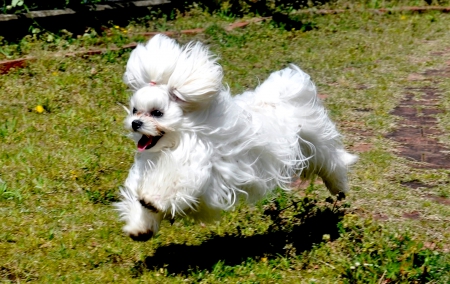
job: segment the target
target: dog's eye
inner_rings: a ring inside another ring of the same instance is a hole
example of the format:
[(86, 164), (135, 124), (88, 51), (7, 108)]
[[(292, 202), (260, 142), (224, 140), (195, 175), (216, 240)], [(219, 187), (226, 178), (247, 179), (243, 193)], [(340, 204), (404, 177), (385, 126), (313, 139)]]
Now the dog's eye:
[(132, 111), (134, 115), (135, 114), (137, 113), (137, 109), (135, 108), (134, 107)]
[(163, 113), (161, 111), (157, 110), (153, 110), (150, 114), (154, 117), (162, 117), (163, 115)]

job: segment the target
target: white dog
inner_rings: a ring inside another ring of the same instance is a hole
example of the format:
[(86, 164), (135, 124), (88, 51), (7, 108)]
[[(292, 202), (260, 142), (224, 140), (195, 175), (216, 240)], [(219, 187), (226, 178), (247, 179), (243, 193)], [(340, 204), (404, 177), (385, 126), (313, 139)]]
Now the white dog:
[(294, 178), (308, 179), (316, 173), (320, 176), (331, 193), (347, 192), (347, 167), (356, 161), (357, 157), (346, 152), (343, 148), (340, 135), (316, 95), (316, 90), (308, 75), (294, 65), (271, 74), (269, 78), (254, 90), (232, 97), (229, 90), (222, 83), (222, 69), (204, 45), (192, 42), (182, 47), (173, 40), (163, 35), (156, 35), (145, 45), (138, 45), (131, 54), (124, 77), (125, 82), (133, 92), (125, 124), (137, 145), (135, 161), (121, 191), (122, 201), (115, 205), (126, 224), (122, 230), (134, 240), (146, 241), (159, 230), (161, 219), (187, 215), (197, 220), (206, 221), (217, 220), (222, 210), (229, 209), (242, 198), (249, 202), (257, 201), (276, 187), (288, 189)]

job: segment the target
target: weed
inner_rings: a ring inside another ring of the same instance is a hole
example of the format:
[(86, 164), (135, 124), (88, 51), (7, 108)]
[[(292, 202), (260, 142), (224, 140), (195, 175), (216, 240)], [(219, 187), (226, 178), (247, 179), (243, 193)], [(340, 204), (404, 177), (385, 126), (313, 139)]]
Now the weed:
[(7, 120), (1, 125), (0, 126), (0, 136), (1, 138), (5, 138), (10, 135), (14, 132), (16, 128), (17, 120), (14, 118), (10, 119), (12, 120)]
[[(436, 279), (445, 280), (450, 276), (448, 272), (450, 268), (447, 256), (440, 253), (423, 247), (423, 243), (414, 239), (407, 233), (389, 233), (384, 230), (377, 224), (366, 224), (364, 227), (352, 220), (353, 216), (348, 216), (342, 224), (341, 231), (342, 237), (354, 245), (347, 247), (347, 253), (351, 256), (349, 260), (343, 267), (341, 278), (345, 279), (344, 283), (356, 283), (375, 282), (382, 277), (387, 281), (392, 282), (422, 283)], [(383, 239), (383, 244), (378, 240)]]
[(22, 200), (22, 196), (19, 189), (12, 190), (8, 188), (6, 183), (0, 179), (0, 200), (15, 200), (20, 201)]

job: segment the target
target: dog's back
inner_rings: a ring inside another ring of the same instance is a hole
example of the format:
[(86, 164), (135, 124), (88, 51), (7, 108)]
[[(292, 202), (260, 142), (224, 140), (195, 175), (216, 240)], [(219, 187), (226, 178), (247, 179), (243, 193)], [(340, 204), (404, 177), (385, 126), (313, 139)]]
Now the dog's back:
[[(326, 111), (316, 93), (316, 88), (309, 75), (295, 65), (291, 64), (285, 69), (272, 73), (269, 78), (254, 90), (235, 97), (235, 102), (243, 108), (252, 110), (254, 127), (258, 128), (262, 135), (272, 140), (269, 150), (284, 160), (289, 160), (294, 163), (289, 168), (293, 170), (285, 173), (291, 176), (301, 173), (302, 178), (311, 178), (315, 173), (319, 175), (332, 193), (347, 192), (348, 188), (347, 181), (347, 167), (357, 161), (357, 157), (346, 152), (343, 148), (341, 137), (334, 124), (328, 116)], [(285, 152), (289, 149), (290, 153)]]

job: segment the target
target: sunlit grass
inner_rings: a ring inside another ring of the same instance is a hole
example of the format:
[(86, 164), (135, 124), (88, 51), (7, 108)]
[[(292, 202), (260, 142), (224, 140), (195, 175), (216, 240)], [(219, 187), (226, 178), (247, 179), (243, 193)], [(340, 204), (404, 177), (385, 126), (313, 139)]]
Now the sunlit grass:
[[(350, 173), (351, 189), (346, 201), (335, 207), (323, 185), (318, 184), (289, 195), (278, 193), (254, 207), (241, 206), (224, 214), (221, 224), (199, 225), (187, 220), (177, 220), (172, 226), (164, 221), (160, 235), (147, 243), (136, 243), (121, 234), (121, 226), (111, 204), (116, 200), (118, 187), (122, 184), (132, 163), (134, 147), (121, 126), (126, 113), (120, 105), (127, 105), (129, 94), (121, 81), (129, 50), (86, 57), (54, 57), (55, 52), (95, 47), (119, 46), (138, 39), (127, 36), (134, 30), (145, 30), (144, 26), (112, 27), (111, 35), (100, 36), (92, 33), (79, 39), (63, 38), (53, 40), (27, 38), (20, 43), (1, 46), (13, 57), (38, 56), (27, 67), (0, 76), (0, 275), (5, 282), (32, 281), (46, 283), (76, 282), (235, 283), (378, 283), (381, 279), (409, 283), (423, 279), (440, 283), (449, 282), (448, 254), (450, 207), (425, 198), (427, 193), (448, 197), (448, 170), (421, 170), (412, 168), (406, 160), (396, 156), (394, 143), (383, 136), (396, 127), (397, 120), (390, 113), (405, 93), (404, 87), (432, 84), (441, 89), (443, 106), (450, 106), (449, 83), (445, 78), (417, 81), (407, 80), (409, 74), (433, 68), (444, 68), (450, 59), (449, 15), (436, 13), (418, 14), (376, 14), (367, 12), (332, 15), (300, 15), (302, 22), (315, 24), (311, 31), (285, 30), (275, 23), (266, 21), (228, 32), (222, 28), (236, 19), (195, 10), (172, 21), (159, 21), (160, 29), (208, 28), (204, 33), (194, 36), (180, 36), (180, 42), (196, 39), (207, 43), (218, 56), (225, 72), (225, 81), (235, 94), (254, 87), (271, 73), (292, 62), (297, 64), (312, 76), (333, 118), (344, 135), (346, 146), (352, 151), (360, 143), (371, 144), (371, 149), (360, 154), (360, 160)], [(309, 236), (305, 227), (314, 212), (321, 217), (331, 210), (340, 210), (330, 224), (317, 223), (325, 231), (323, 236)], [(405, 188), (399, 182), (417, 180), (435, 186), (424, 191)], [(439, 127), (448, 133), (450, 120), (447, 112), (440, 114)], [(299, 201), (303, 202), (299, 210), (267, 211), (272, 206), (281, 209)], [(281, 218), (281, 228), (271, 228), (270, 212)], [(421, 219), (411, 221), (401, 216), (412, 211), (420, 211)], [(303, 241), (288, 240), (286, 246), (278, 249), (276, 245), (290, 237), (298, 238)], [(388, 216), (388, 220), (376, 222), (372, 216)], [(449, 135), (439, 138), (449, 146)], [(199, 263), (198, 254), (206, 260)], [(275, 243), (259, 243), (260, 239)], [(257, 244), (253, 253), (250, 244)]]

